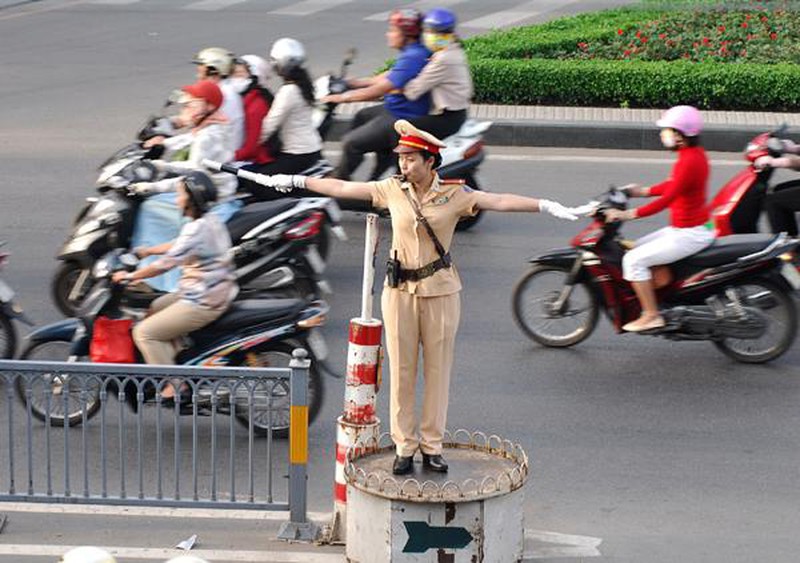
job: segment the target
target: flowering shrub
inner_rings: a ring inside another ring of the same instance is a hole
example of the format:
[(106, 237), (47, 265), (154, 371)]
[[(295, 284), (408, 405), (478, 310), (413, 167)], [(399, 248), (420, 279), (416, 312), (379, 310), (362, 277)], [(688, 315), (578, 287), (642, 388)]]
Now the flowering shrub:
[(786, 3), (770, 2), (725, 3), (726, 9), (710, 6), (711, 2), (680, 2), (693, 5), (688, 9), (674, 9), (674, 0), (670, 8), (622, 8), (558, 19), (544, 24), (496, 31), (465, 40), (465, 44), (476, 86), (476, 101), (490, 103), (662, 107), (685, 103), (708, 109), (747, 109), (796, 111), (800, 105), (800, 13), (786, 7)]
[(720, 9), (667, 12), (660, 17), (618, 28), (614, 33), (594, 41), (578, 41), (572, 53), (565, 53), (562, 58), (623, 60), (630, 59), (653, 61), (662, 60), (670, 61), (683, 59), (698, 62), (706, 61), (725, 62), (750, 62), (762, 64), (781, 62), (800, 63), (800, 13), (793, 11), (761, 9)]

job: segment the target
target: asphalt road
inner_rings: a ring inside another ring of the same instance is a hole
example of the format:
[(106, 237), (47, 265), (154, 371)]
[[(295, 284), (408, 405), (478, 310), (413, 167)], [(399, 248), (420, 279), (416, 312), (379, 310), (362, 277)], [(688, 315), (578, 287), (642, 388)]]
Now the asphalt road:
[[(526, 257), (565, 244), (580, 227), (543, 216), (489, 215), (472, 231), (458, 236), (454, 253), (465, 283), (457, 362), (453, 380), (449, 425), (495, 433), (520, 442), (532, 457), (533, 471), (526, 493), (526, 527), (603, 538), (601, 551), (606, 559), (617, 561), (794, 561), (800, 547), (798, 501), (800, 347), (768, 366), (737, 365), (706, 343), (671, 343), (644, 337), (615, 335), (604, 320), (590, 339), (572, 350), (547, 350), (526, 340), (511, 321), (509, 301), (514, 281), (524, 272)], [(125, 143), (143, 115), (155, 108), (169, 87), (192, 80), (191, 55), (198, 47), (219, 43), (237, 50), (261, 50), (276, 33), (306, 37), (317, 69), (326, 69), (355, 38), (360, 45), (380, 44), (383, 26), (352, 17), (355, 11), (334, 15), (330, 26), (310, 29), (306, 18), (264, 18), (246, 2), (223, 12), (203, 13), (146, 2), (111, 5), (42, 1), (28, 9), (62, 8), (18, 17), (19, 9), (0, 10), (0, 62), (5, 76), (0, 85), (0, 194), (0, 238), (7, 240), (14, 256), (3, 275), (17, 289), (20, 301), (39, 324), (59, 318), (48, 297), (49, 277), (56, 265), (53, 257), (82, 198), (91, 194), (94, 167), (117, 146)], [(506, 150), (493, 147), (481, 174), (487, 188), (580, 203), (612, 183), (657, 181), (669, 172), (669, 154), (606, 151)], [(364, 218), (349, 213), (344, 223), (351, 242), (334, 246), (328, 274), (334, 289), (331, 320), (326, 329), (334, 366), (344, 368), (347, 320), (358, 313)], [(328, 379), (328, 397), (318, 422), (311, 428), (310, 509), (330, 511), (333, 473), (334, 422), (341, 408), (342, 382)], [(737, 172), (736, 155), (715, 155), (713, 187)], [(366, 72), (390, 53), (364, 50), (361, 71)], [(362, 16), (391, 6), (385, 2), (354, 3)], [(658, 218), (627, 227), (628, 234), (638, 235), (662, 223)], [(389, 397), (382, 392), (378, 410), (385, 419)], [(478, 2), (467, 2), (464, 7), (480, 17)]]

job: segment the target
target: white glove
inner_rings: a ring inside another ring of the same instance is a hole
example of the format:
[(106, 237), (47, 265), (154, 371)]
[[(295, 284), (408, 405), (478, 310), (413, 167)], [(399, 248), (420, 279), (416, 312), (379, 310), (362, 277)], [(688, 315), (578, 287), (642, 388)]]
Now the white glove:
[(307, 176), (300, 175), (276, 174), (275, 175), (267, 176), (259, 183), (271, 187), (282, 193), (288, 193), (295, 189), (305, 189)]
[(588, 203), (584, 205), (575, 207), (571, 207), (565, 208), (567, 212), (571, 213), (577, 216), (583, 216), (591, 214), (594, 212), (599, 204), (599, 201), (593, 200)]
[(539, 208), (540, 212), (549, 214), (557, 218), (574, 221), (580, 218), (570, 210), (562, 205), (560, 203), (545, 199), (539, 199)]
[(137, 182), (139, 183), (134, 183), (129, 186), (129, 190), (137, 195), (142, 196), (147, 196), (152, 194), (156, 191), (153, 182)]

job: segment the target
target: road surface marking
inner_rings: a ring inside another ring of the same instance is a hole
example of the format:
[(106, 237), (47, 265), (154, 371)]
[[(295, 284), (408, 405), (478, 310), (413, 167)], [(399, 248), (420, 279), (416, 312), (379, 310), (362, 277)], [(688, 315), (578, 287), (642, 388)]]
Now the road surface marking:
[(534, 0), (516, 6), (506, 10), (499, 11), (462, 23), (460, 26), (483, 29), (490, 29), (503, 27), (511, 25), (523, 20), (529, 19), (554, 9), (573, 3), (569, 1), (559, 0)]
[[(45, 7), (31, 9), (16, 13), (8, 14), (4, 16), (0, 16), (0, 21), (8, 20), (26, 16), (34, 15), (59, 10), (61, 9), (86, 3), (86, 0), (74, 0), (72, 1), (68, 1), (54, 5)], [(22, 7), (25, 5), (19, 5), (17, 6), (10, 6), (13, 7)]]
[(304, 16), (316, 13), (325, 10), (331, 9), (351, 2), (354, 0), (306, 0), (301, 2), (292, 4), (283, 8), (273, 10), (268, 14), (277, 15), (281, 15)]
[[(15, 512), (98, 516), (171, 517), (180, 518), (248, 520), (287, 521), (289, 517), (289, 511), (272, 511), (225, 509), (204, 509), (134, 506), (83, 505), (32, 503), (16, 503), (10, 502), (1, 504), (2, 512)], [(307, 516), (314, 522), (328, 522), (331, 518), (331, 513), (311, 512)]]
[[(423, 12), (435, 7), (447, 7), (467, 1), (468, 0), (421, 0), (402, 7), (405, 8), (415, 8)], [(367, 21), (387, 21), (391, 12), (388, 11), (371, 14), (363, 19)]]
[(137, 3), (142, 0), (88, 0), (88, 4), (107, 5), (127, 5)]
[[(174, 549), (103, 546), (98, 546), (107, 551), (117, 558), (152, 560), (162, 561), (183, 554), (189, 554), (212, 561), (250, 562), (291, 563), (343, 563), (343, 554), (338, 553), (311, 551), (254, 551), (214, 550), (194, 549), (189, 552)], [(0, 544), (0, 555), (15, 556), (25, 556), (58, 557), (77, 546), (70, 545)]]
[[(603, 542), (602, 538), (567, 534), (537, 530), (525, 530), (525, 541), (526, 545), (522, 559), (526, 561), (539, 559), (560, 558), (572, 558), (595, 557), (601, 556), (598, 546)], [(531, 546), (527, 545), (532, 543), (536, 545)]]
[(182, 9), (190, 10), (213, 11), (224, 9), (236, 4), (240, 4), (249, 0), (202, 0), (187, 5)]

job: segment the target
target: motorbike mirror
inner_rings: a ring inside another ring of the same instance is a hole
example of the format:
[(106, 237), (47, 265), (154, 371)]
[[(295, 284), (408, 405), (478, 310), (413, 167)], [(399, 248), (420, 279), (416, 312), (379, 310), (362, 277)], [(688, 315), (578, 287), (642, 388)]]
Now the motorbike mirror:
[(357, 49), (353, 47), (350, 47), (346, 52), (344, 61), (345, 65), (350, 65), (355, 60), (357, 53)]
[(771, 156), (777, 157), (783, 155), (784, 149), (783, 142), (777, 137), (770, 137), (767, 142), (767, 149)]

